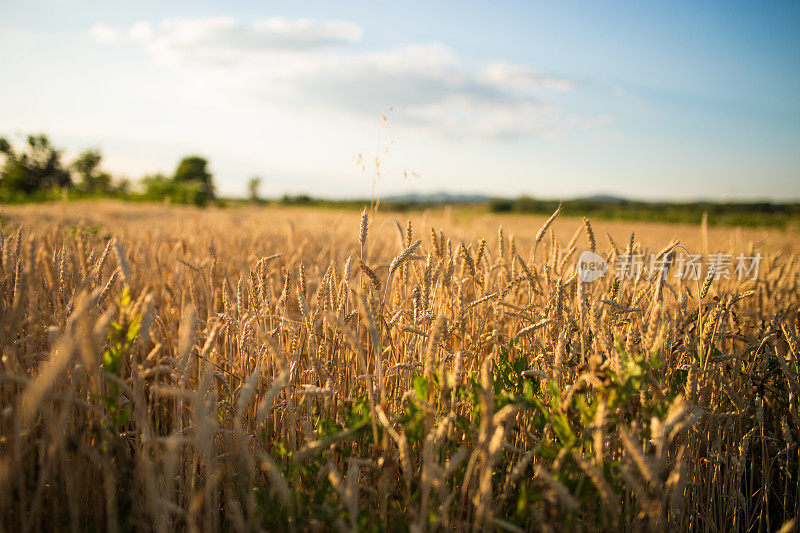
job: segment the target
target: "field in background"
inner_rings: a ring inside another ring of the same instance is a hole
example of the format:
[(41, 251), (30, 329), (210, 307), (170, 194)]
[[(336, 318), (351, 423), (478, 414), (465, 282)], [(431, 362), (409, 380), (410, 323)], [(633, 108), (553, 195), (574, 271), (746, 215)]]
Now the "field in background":
[[(785, 229), (800, 230), (800, 203), (748, 202), (650, 202), (603, 196), (586, 198), (569, 199), (562, 201), (537, 199), (525, 196), (514, 198), (495, 198), (478, 195), (452, 195), (441, 193), (429, 195), (402, 195), (382, 199), (381, 208), (385, 211), (407, 212), (447, 206), (463, 211), (498, 214), (511, 213), (542, 216), (547, 217), (561, 204), (564, 216), (581, 217), (586, 216), (596, 220), (618, 220), (642, 222), (657, 222), (681, 224), (696, 224), (706, 215), (710, 225), (755, 227), (763, 226)], [(277, 202), (281, 205), (310, 206), (337, 209), (359, 209), (367, 201), (359, 200), (335, 200), (299, 195), (283, 197)], [(242, 201), (227, 200), (232, 206)]]
[[(326, 210), (297, 207), (189, 208), (110, 202), (15, 205), (0, 209), (3, 234), (0, 270), (0, 529), (313, 530), (540, 530), (789, 530), (800, 506), (799, 471), (800, 233), (793, 229), (710, 227), (482, 213), (450, 207), (406, 214)], [(617, 283), (612, 275), (586, 285), (575, 276), (577, 254), (592, 247), (612, 264), (627, 253), (671, 253), (675, 238), (693, 253), (761, 254), (764, 258), (756, 282), (731, 279), (688, 281), (646, 275)]]
[[(284, 230), (288, 236), (290, 228), (302, 226), (310, 233), (321, 231), (327, 233), (352, 232), (359, 219), (361, 207), (321, 209), (315, 207), (268, 205), (263, 206), (233, 205), (228, 208), (201, 208), (115, 201), (79, 201), (0, 206), (0, 222), (7, 233), (21, 223), (35, 228), (51, 228), (54, 224), (70, 230), (82, 226), (91, 231), (115, 236), (120, 230), (150, 230), (171, 228), (172, 233), (202, 225), (209, 229), (236, 228), (243, 233), (256, 230), (263, 224), (275, 225), (275, 231)], [(373, 221), (373, 230), (381, 233), (381, 238), (393, 238), (397, 233), (395, 222), (404, 225), (409, 218), (422, 225), (446, 229), (451, 239), (476, 239), (481, 236), (490, 237), (502, 225), (507, 235), (513, 234), (528, 246), (543, 223), (550, 215), (535, 215), (515, 213), (492, 213), (461, 206), (439, 206), (410, 212), (380, 211), (377, 221)], [(659, 249), (675, 237), (693, 253), (701, 253), (703, 245), (700, 224), (666, 223), (642, 220), (592, 220), (592, 225), (600, 246), (608, 244), (606, 234), (610, 234), (619, 247), (623, 247), (631, 232), (637, 233), (637, 241), (647, 247)], [(776, 228), (767, 226), (759, 227), (714, 225), (712, 215), (708, 230), (709, 252), (733, 249), (745, 253), (751, 241), (759, 249), (786, 252), (800, 252), (800, 227)], [(562, 215), (559, 223), (551, 228), (564, 245), (570, 240), (581, 219)], [(260, 249), (260, 243), (252, 243), (251, 254)]]

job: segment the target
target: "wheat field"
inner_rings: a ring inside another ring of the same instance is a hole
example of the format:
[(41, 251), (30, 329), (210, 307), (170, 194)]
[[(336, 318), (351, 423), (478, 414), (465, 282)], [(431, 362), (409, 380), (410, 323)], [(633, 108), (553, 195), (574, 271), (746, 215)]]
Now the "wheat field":
[[(578, 218), (491, 216), (450, 209), (410, 214), (257, 207), (210, 209), (92, 202), (3, 207), (0, 246), (0, 531), (74, 530), (237, 531), (665, 531), (792, 531), (797, 529), (800, 422), (799, 232), (582, 220)], [(648, 266), (633, 280), (608, 276), (588, 284), (576, 277), (576, 259), (582, 250), (594, 250), (614, 265), (622, 255), (655, 253), (663, 259), (682, 247), (697, 253), (762, 254), (758, 280), (704, 276), (695, 281), (649, 275)]]

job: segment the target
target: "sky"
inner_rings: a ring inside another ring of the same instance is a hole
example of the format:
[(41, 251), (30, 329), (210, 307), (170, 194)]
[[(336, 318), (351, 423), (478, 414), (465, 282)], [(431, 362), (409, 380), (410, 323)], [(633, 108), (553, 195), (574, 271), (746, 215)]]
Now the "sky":
[(196, 153), (208, 159), (220, 194), (244, 197), (250, 177), (260, 176), (264, 196), (301, 193), (330, 197), (369, 197), (374, 186), (378, 195), (440, 191), (563, 199), (602, 194), (649, 200), (736, 199), (800, 200), (800, 3), (739, 1), (537, 2), (346, 2), (0, 0), (0, 134), (19, 144), (27, 133), (45, 132), (69, 159), (89, 147), (102, 150), (105, 170), (135, 181), (147, 174), (172, 172), (181, 156)]

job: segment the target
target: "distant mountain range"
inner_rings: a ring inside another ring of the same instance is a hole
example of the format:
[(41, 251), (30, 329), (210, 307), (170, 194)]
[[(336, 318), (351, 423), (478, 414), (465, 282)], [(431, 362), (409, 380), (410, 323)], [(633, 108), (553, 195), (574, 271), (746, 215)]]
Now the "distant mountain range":
[[(423, 193), (412, 193), (384, 196), (382, 200), (388, 202), (399, 202), (415, 204), (459, 204), (484, 203), (494, 199), (503, 198), (501, 197), (495, 197), (483, 194), (457, 194), (440, 191), (441, 192)], [(625, 198), (609, 195), (599, 194), (591, 196), (572, 199), (575, 200), (586, 200), (610, 203), (617, 203), (627, 201)]]
[(623, 202), (628, 201), (628, 199), (611, 195), (598, 194), (596, 195), (579, 198), (579, 200), (585, 200), (602, 202), (613, 203), (619, 203)]
[(441, 192), (425, 193), (411, 193), (386, 196), (382, 198), (383, 201), (394, 202), (402, 202), (418, 204), (444, 204), (451, 203), (455, 204), (476, 203), (482, 203), (491, 200), (491, 196), (476, 194), (455, 194), (442, 191)]

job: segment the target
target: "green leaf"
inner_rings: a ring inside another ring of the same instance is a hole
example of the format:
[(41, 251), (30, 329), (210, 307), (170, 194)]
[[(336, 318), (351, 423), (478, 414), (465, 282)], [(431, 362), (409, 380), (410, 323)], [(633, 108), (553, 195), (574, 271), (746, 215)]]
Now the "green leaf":
[(415, 396), (419, 399), (423, 400), (427, 400), (428, 396), (428, 381), (422, 376), (417, 376), (414, 381), (414, 388)]

